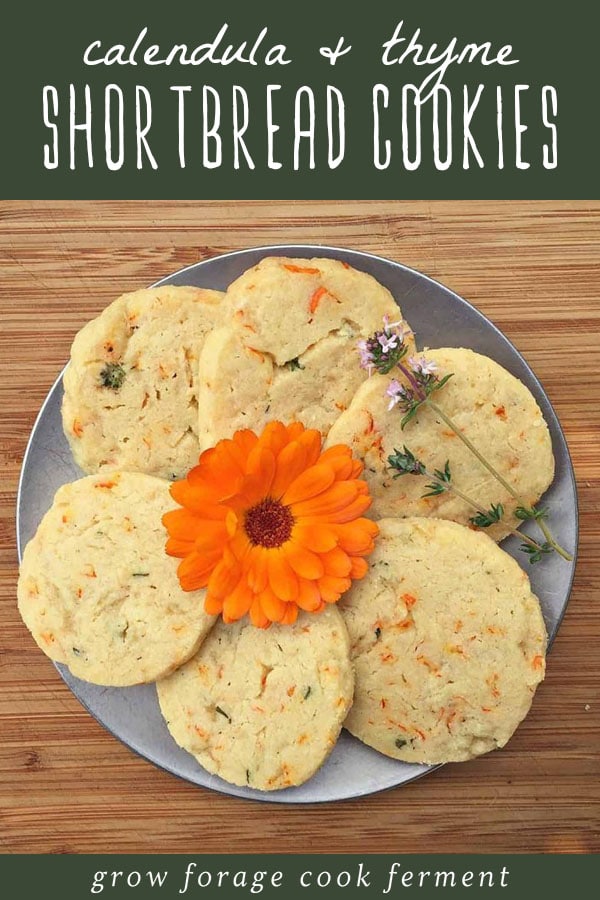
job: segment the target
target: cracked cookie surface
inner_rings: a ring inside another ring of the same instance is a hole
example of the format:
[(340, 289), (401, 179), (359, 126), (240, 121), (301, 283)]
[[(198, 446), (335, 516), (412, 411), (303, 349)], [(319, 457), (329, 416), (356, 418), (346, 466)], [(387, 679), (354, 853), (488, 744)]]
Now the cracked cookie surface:
[(352, 734), (381, 753), (404, 761), (433, 764), (466, 760), (503, 746), (528, 712), (538, 683), (544, 678), (546, 633), (538, 599), (532, 593), (527, 575), (512, 558), (485, 535), (449, 521), (419, 518), (381, 520), (379, 537), (365, 579), (354, 583), (339, 605), (349, 632), (356, 679), (354, 704), (344, 725)]
[(204, 591), (182, 592), (176, 575), (177, 561), (165, 555), (166, 533), (160, 517), (174, 505), (167, 482), (144, 474), (112, 472), (84, 478), (59, 488), (34, 537), (25, 547), (18, 585), (19, 610), (38, 645), (53, 660), (65, 664), (76, 677), (101, 685), (123, 686), (154, 681), (188, 660), (213, 625), (214, 618), (203, 611)]
[(140, 471), (166, 478), (181, 477), (196, 463), (199, 455), (198, 432), (198, 356), (206, 334), (221, 323), (223, 293), (191, 287), (167, 285), (122, 295), (78, 333), (73, 343), (70, 363), (64, 374), (65, 394), (62, 409), (63, 427), (76, 461), (84, 472), (92, 473), (106, 467)]
[(203, 449), (243, 428), (260, 431), (269, 420), (300, 421), (308, 428), (315, 428), (326, 434), (334, 421), (347, 406), (366, 375), (360, 367), (356, 346), (358, 340), (381, 328), (384, 314), (393, 321), (401, 319), (401, 312), (390, 292), (371, 276), (335, 259), (268, 257), (244, 273), (230, 285), (226, 295), (228, 322), (210, 336), (204, 344), (199, 363), (200, 442)]
[(257, 629), (246, 620), (226, 625), (219, 621), (198, 652), (187, 664), (157, 683), (159, 703), (169, 729), (177, 743), (193, 755), (205, 769), (234, 784), (267, 790), (275, 790), (303, 783), (314, 774), (332, 750), (352, 700), (353, 678), (347, 631), (338, 610), (328, 607), (318, 615), (300, 614), (295, 625), (273, 625), (267, 630)]

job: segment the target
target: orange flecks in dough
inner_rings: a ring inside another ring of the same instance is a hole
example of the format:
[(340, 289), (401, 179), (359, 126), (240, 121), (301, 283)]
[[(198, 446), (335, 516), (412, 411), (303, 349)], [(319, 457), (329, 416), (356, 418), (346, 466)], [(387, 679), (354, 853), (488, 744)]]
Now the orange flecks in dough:
[(318, 268), (310, 267), (303, 267), (293, 264), (284, 264), (284, 268), (288, 271), (299, 274), (305, 274), (316, 275), (320, 274), (320, 270)]
[(428, 658), (421, 654), (421, 655), (417, 656), (416, 658), (418, 662), (425, 666), (431, 671), (435, 673), (439, 672), (439, 667), (432, 662)]
[(262, 362), (264, 362), (265, 358), (264, 354), (258, 350), (254, 348), (250, 347), (247, 347), (248, 352), (256, 356)]
[(86, 577), (91, 578), (96, 578), (97, 574), (93, 565), (89, 564), (84, 569), (83, 573)]
[(327, 294), (327, 290), (323, 287), (320, 287), (316, 290), (315, 290), (310, 299), (309, 306), (309, 311), (311, 314), (315, 313), (317, 309), (322, 298)]
[(74, 419), (72, 427), (72, 431), (77, 437), (81, 437), (83, 433), (83, 425), (78, 419)]
[(296, 688), (296, 687), (294, 684), (287, 689), (287, 692), (286, 692), (289, 697), (291, 697), (294, 695)]
[(406, 594), (401, 595), (401, 598), (404, 602), (408, 609), (410, 609), (417, 603), (417, 598), (409, 593), (404, 593)]
[(83, 593), (83, 592), (82, 588), (78, 588), (76, 592), (76, 594), (79, 599), (82, 597)]
[(366, 413), (368, 421), (363, 433), (366, 435), (373, 433), (374, 429), (374, 421), (373, 417), (370, 412), (367, 411)]
[(49, 632), (45, 632), (40, 635), (43, 641), (47, 644), (49, 644), (54, 643), (55, 639), (53, 633)]
[(542, 669), (544, 664), (544, 660), (543, 656), (539, 654), (533, 657), (532, 664), (533, 669)]
[(97, 489), (103, 489), (110, 490), (116, 485), (116, 481), (104, 481), (100, 482), (96, 482), (93, 486)]
[(304, 733), (298, 737), (296, 743), (299, 744), (304, 744), (308, 739), (308, 734)]
[(391, 653), (385, 653), (381, 655), (381, 661), (385, 663), (390, 662), (396, 659), (395, 655)]
[(194, 725), (194, 729), (198, 735), (202, 738), (208, 737), (205, 731), (197, 725)]
[(506, 420), (507, 419), (507, 415), (505, 407), (502, 405), (500, 406), (495, 408), (495, 415), (502, 419), (502, 420)]
[(498, 688), (498, 673), (494, 673), (486, 679), (486, 682), (490, 688), (491, 693), (493, 697), (498, 698), (500, 695), (500, 691)]
[(446, 430), (441, 431), (442, 435), (448, 438), (454, 439), (457, 436), (454, 431)]

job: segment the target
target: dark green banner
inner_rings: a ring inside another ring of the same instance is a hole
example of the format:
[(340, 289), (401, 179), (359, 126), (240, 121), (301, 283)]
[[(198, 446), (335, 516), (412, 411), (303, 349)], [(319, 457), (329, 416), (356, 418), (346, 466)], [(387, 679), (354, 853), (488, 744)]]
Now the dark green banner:
[(3, 886), (18, 885), (20, 896), (37, 897), (48, 894), (67, 900), (98, 895), (104, 900), (153, 897), (157, 900), (174, 900), (178, 898), (236, 898), (260, 895), (264, 897), (307, 897), (418, 898), (422, 900), (452, 896), (523, 898), (577, 894), (581, 900), (597, 896), (598, 856), (487, 855), (343, 855), (339, 854), (307, 855), (185, 855), (138, 855), (9, 857), (2, 860)]
[(362, 5), (311, 0), (296, 4), (269, 1), (208, 3), (107, 0), (97, 4), (57, 0), (46, 4), (16, 3), (4, 10), (2, 53), (3, 136), (0, 145), (4, 198), (388, 198), (588, 198), (597, 196), (599, 120), (597, 113), (598, 65), (594, 4), (576, 0), (567, 4), (504, 0), (500, 3), (465, 0), (426, 0), (407, 2), (372, 0)]

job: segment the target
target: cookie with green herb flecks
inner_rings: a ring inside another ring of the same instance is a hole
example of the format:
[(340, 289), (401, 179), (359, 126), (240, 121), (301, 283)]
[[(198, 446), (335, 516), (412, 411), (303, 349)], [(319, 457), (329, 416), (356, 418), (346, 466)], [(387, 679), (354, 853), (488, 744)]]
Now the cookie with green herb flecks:
[(391, 293), (372, 276), (336, 259), (267, 257), (241, 275), (227, 290), (227, 322), (206, 341), (200, 359), (200, 443), (207, 447), (243, 428), (260, 431), (269, 420), (298, 421), (325, 434), (339, 415), (348, 405), (365, 376), (356, 363), (356, 342), (382, 325), (383, 316), (400, 320), (401, 313)]
[(160, 517), (173, 506), (168, 482), (139, 473), (112, 472), (85, 478), (62, 486), (24, 552), (18, 586), (19, 611), (38, 645), (53, 660), (66, 664), (76, 677), (102, 685), (122, 686), (154, 681), (186, 661), (195, 652), (215, 620), (203, 609), (204, 591), (183, 592), (176, 575), (177, 561), (164, 554), (166, 535)]
[(157, 684), (159, 703), (169, 729), (177, 743), (195, 756), (205, 769), (234, 784), (267, 790), (275, 790), (303, 783), (314, 774), (332, 750), (352, 700), (354, 686), (347, 631), (337, 609), (329, 607), (316, 616), (301, 613), (293, 625), (273, 625), (267, 630), (258, 629), (245, 620), (226, 625), (219, 621), (196, 655), (184, 666)]
[(379, 536), (364, 580), (354, 583), (339, 605), (349, 631), (356, 676), (355, 699), (344, 726), (357, 738), (386, 755), (409, 762), (435, 764), (469, 759), (505, 745), (529, 710), (538, 683), (544, 678), (546, 634), (539, 603), (532, 593), (528, 577), (518, 564), (486, 535), (449, 521), (421, 518), (381, 519)]
[[(374, 375), (359, 388), (350, 406), (334, 424), (327, 438), (327, 444), (346, 443), (365, 464), (364, 473), (373, 501), (368, 514), (373, 517), (433, 516), (467, 524), (478, 511), (462, 498), (450, 492), (424, 497), (431, 479), (428, 475), (406, 474), (396, 478), (388, 457), (405, 446), (431, 471), (443, 471), (448, 461), (453, 484), (486, 510), (501, 503), (503, 516), (485, 531), (496, 540), (500, 540), (523, 523), (515, 514), (519, 503), (486, 469), (443, 419), (432, 409), (421, 406), (414, 417), (402, 428), (403, 415), (397, 407), (389, 409), (390, 399), (385, 390), (398, 369), (387, 376)], [(424, 357), (435, 364), (439, 379), (452, 372), (452, 376), (432, 398), (439, 407), (528, 504), (535, 504), (551, 483), (554, 475), (554, 460), (550, 434), (536, 400), (526, 386), (492, 359), (467, 349), (444, 348), (427, 350)]]
[(199, 455), (198, 432), (197, 359), (206, 334), (221, 322), (222, 293), (192, 287), (169, 285), (123, 294), (76, 335), (71, 352), (71, 362), (64, 375), (63, 426), (77, 464), (86, 472), (95, 472), (105, 467), (140, 471), (166, 478), (181, 477), (196, 463)]

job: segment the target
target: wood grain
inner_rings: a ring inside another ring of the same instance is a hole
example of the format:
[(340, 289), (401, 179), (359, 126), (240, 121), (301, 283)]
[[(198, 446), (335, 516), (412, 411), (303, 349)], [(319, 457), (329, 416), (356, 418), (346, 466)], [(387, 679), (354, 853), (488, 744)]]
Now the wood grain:
[[(187, 202), (47, 202), (3, 201), (0, 205), (0, 467), (0, 850), (4, 852), (137, 852), (301, 851), (599, 851), (599, 834), (600, 532), (600, 202), (373, 202), (369, 201)], [(369, 251), (404, 262), (447, 284), (489, 316), (524, 354), (544, 384), (566, 432), (577, 475), (581, 508), (581, 543), (575, 588), (532, 711), (506, 749), (468, 764), (447, 766), (417, 783), (360, 800), (310, 808), (243, 802), (194, 787), (154, 768), (116, 741), (83, 710), (30, 638), (16, 611), (15, 495), (24, 448), (40, 404), (65, 361), (74, 332), (120, 292), (143, 286), (187, 264), (235, 249), (284, 242), (325, 243)]]

